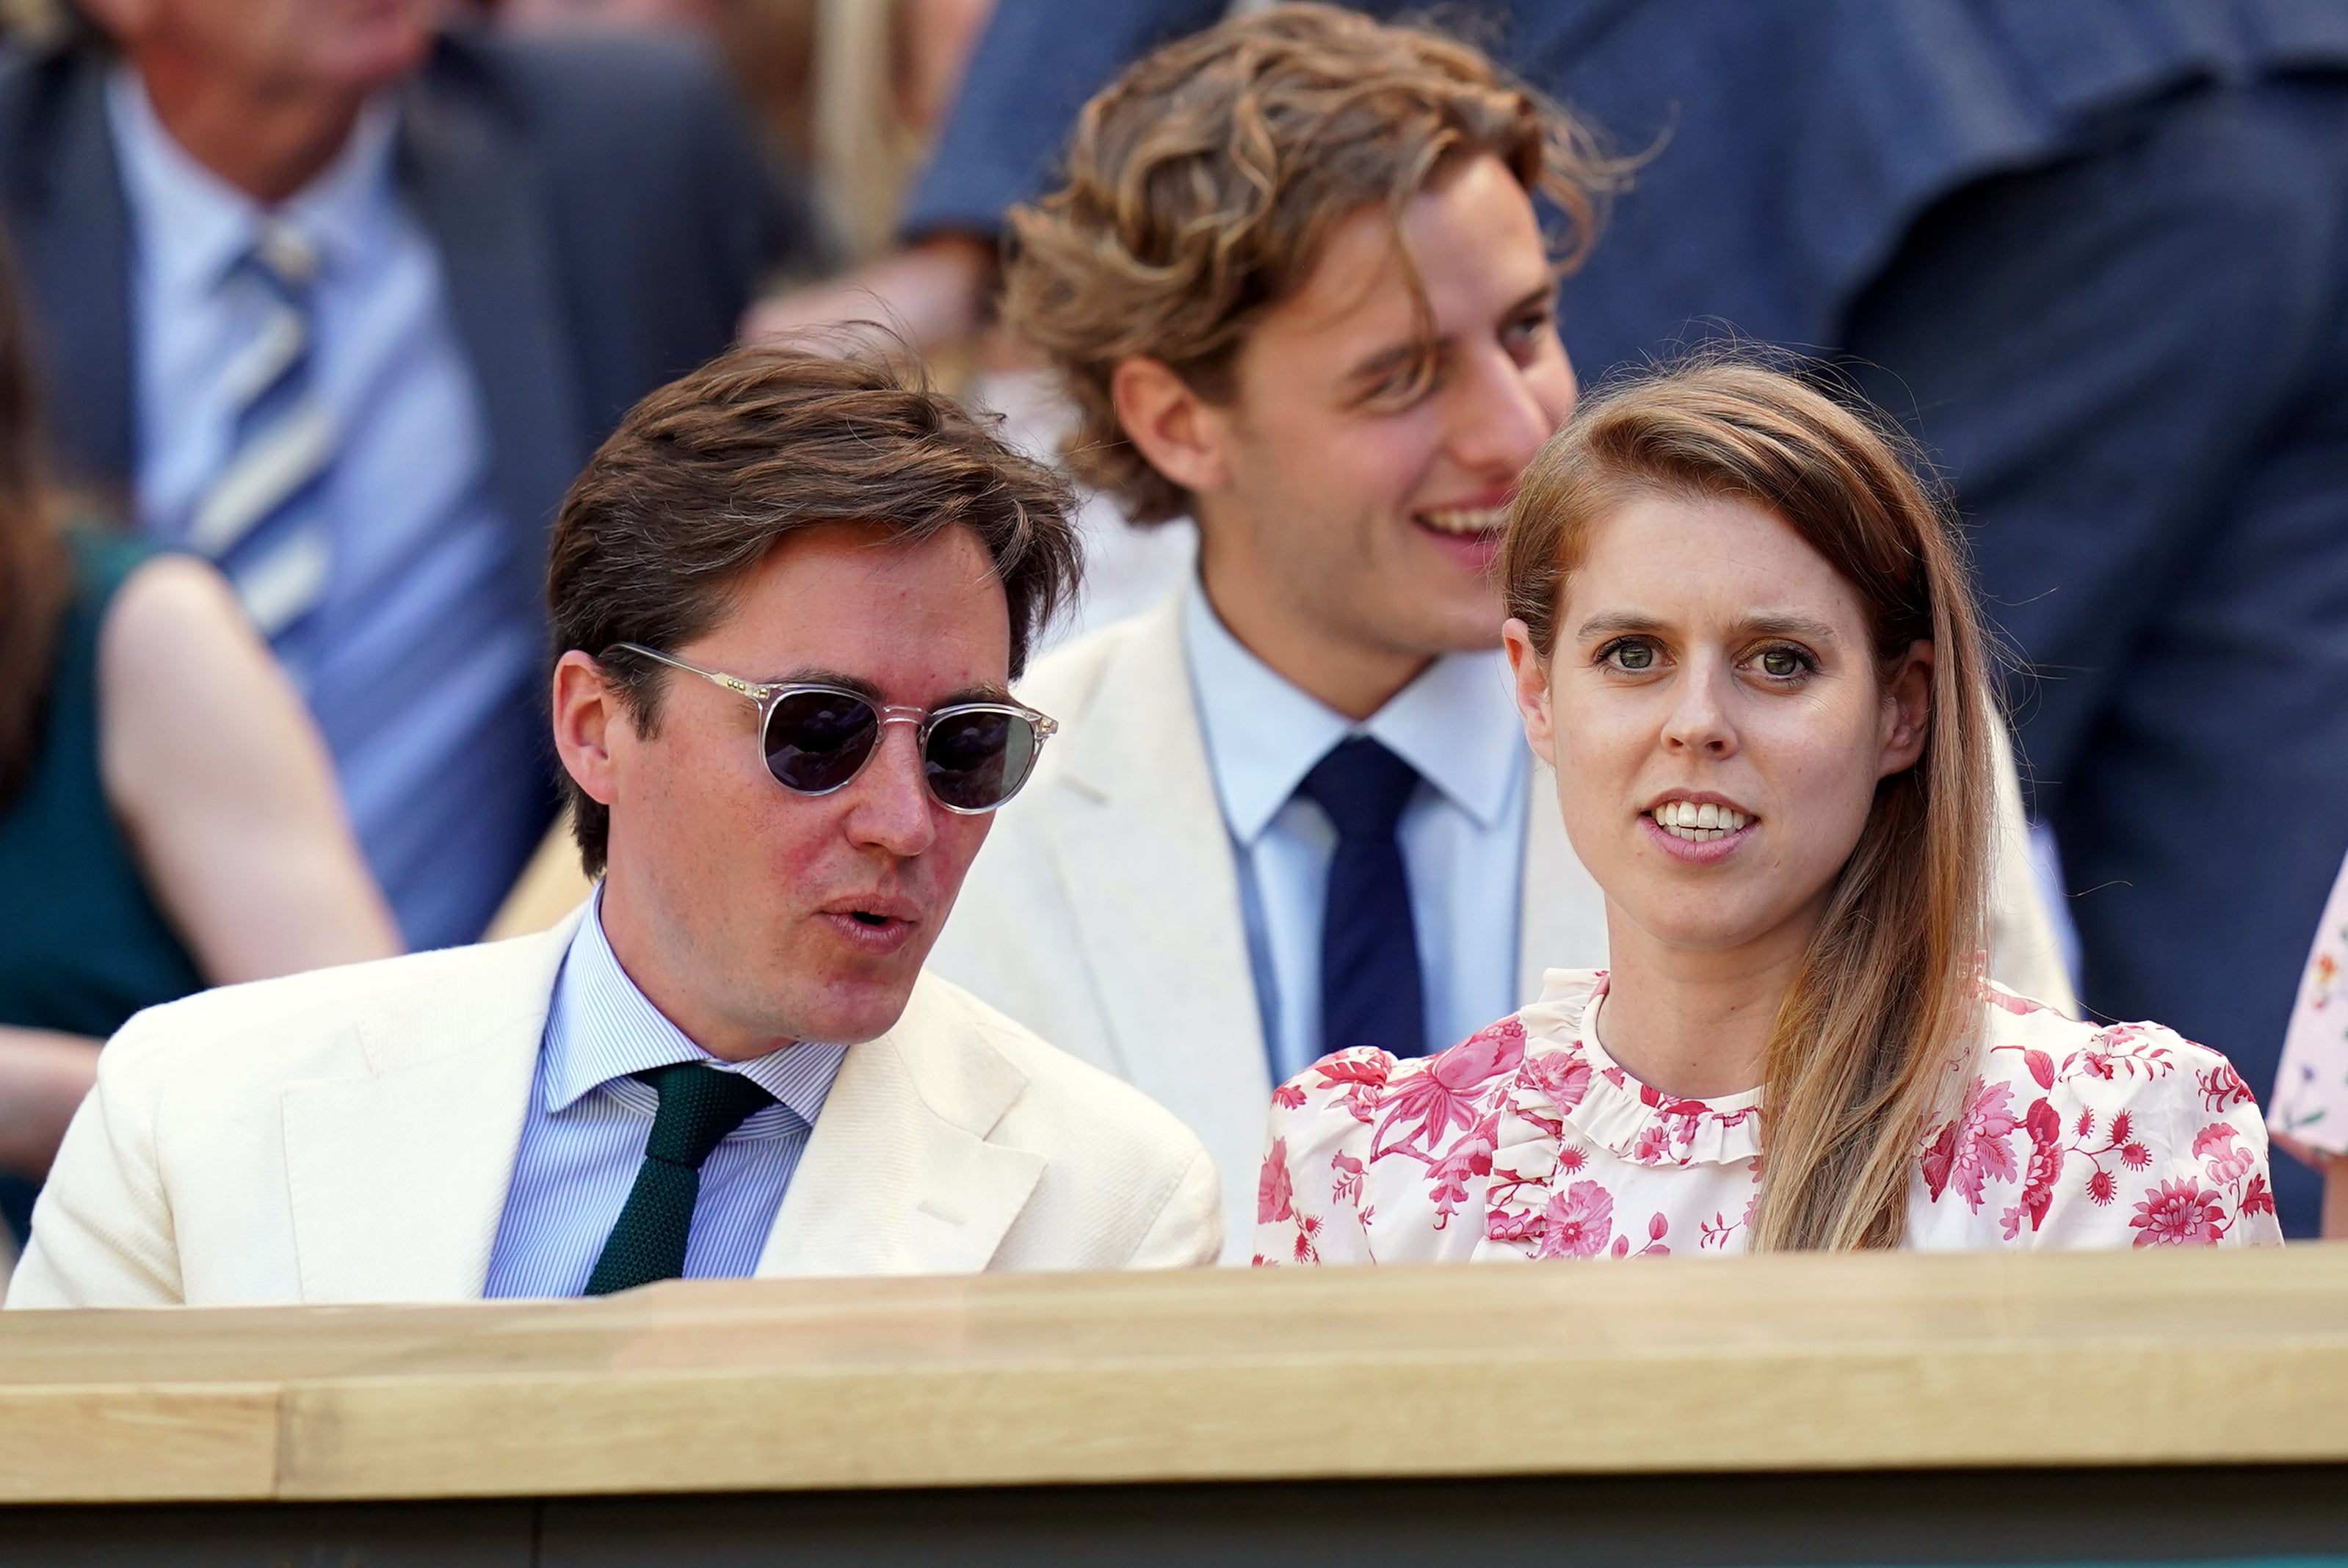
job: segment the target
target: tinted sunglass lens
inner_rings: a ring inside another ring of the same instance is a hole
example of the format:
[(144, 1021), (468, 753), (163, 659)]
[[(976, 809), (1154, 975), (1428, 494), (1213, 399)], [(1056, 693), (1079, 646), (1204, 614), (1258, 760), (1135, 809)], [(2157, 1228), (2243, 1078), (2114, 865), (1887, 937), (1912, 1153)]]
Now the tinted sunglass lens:
[(931, 729), (924, 762), (929, 786), (938, 800), (948, 806), (963, 811), (984, 811), (999, 806), (1018, 791), (1033, 764), (1037, 749), (1035, 729), (1027, 719), (1013, 713), (983, 711), (946, 715), (936, 722)]
[(788, 788), (805, 794), (822, 794), (838, 788), (851, 780), (874, 749), (880, 717), (869, 702), (842, 693), (805, 692), (789, 694), (778, 702), (768, 718), (765, 737), (767, 765), (775, 778)]

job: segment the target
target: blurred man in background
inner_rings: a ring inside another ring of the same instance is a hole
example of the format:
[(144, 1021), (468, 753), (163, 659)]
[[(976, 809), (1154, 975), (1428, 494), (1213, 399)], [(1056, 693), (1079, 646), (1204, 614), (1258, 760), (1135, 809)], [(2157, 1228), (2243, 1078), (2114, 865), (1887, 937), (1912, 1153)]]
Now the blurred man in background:
[(0, 194), (33, 297), (57, 443), (71, 476), (122, 494), (146, 532), (217, 560), (308, 699), (330, 745), (362, 844), (413, 946), (463, 942), (479, 934), (552, 815), (554, 799), (538, 689), (545, 530), (567, 483), (617, 416), (646, 390), (723, 349), (764, 271), (806, 236), (806, 223), (750, 146), (705, 56), (678, 40), (527, 42), (445, 29), (435, 0), (89, 0), (62, 41), (0, 68)]
[[(2348, 833), (2348, 11), (2332, 0), (1498, 0), (1446, 16), (1488, 15), (1496, 54), (1643, 161), (1604, 239), (1567, 294), (1560, 329), (1574, 363), (1591, 376), (1713, 330), (1857, 357), (1864, 391), (1912, 423), (1949, 473), (1975, 536), (1986, 598), (2032, 668), (2014, 692), (2039, 820), (2054, 828), (2083, 949), (2082, 999), (2106, 1016), (2159, 1019), (2226, 1051), (2261, 1091), (2271, 1084), (2302, 958)], [(943, 341), (984, 313), (1004, 213), (1048, 189), (1076, 108), (1128, 61), (1224, 14), (1224, 0), (1003, 0), (901, 227), (908, 247), (862, 276), (899, 318)], [(2317, 1187), (2308, 1172), (2275, 1173), (2289, 1234), (2312, 1234)], [(762, 321), (800, 321), (857, 296), (838, 289), (770, 307)]]

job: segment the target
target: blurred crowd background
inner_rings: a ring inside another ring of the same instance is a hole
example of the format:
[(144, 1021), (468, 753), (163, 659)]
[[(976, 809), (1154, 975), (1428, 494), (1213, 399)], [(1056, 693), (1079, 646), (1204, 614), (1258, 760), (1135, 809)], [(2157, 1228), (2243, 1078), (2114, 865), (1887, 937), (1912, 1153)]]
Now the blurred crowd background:
[[(437, 7), (399, 0), (0, 0), (11, 61), (0, 88), (0, 178), (36, 395), (49, 435), (23, 517), (200, 549), (232, 580), (318, 728), (313, 739), (268, 727), (280, 692), (226, 652), (213, 713), (168, 605), (147, 640), (104, 629), (106, 600), (139, 566), (84, 542), (49, 589), (23, 547), (0, 560), (0, 617), (50, 617), (1, 712), (0, 1142), (15, 1225), (87, 1073), (86, 1048), (135, 1008), (203, 984), (482, 934), (553, 825), (532, 550), (571, 473), (629, 402), (736, 339), (876, 317), (921, 347), (937, 377), (1050, 453), (1071, 417), (1038, 362), (992, 323), (1004, 210), (1039, 194), (1081, 101), (1149, 45), (1227, 13), (1197, 0), (516, 0)], [(1581, 116), (1622, 160), (1622, 181), (1594, 252), (1563, 287), (1562, 331), (1582, 381), (1712, 334), (1834, 355), (1946, 466), (2018, 668), (2011, 687), (2048, 884), (2063, 891), (2085, 1005), (2105, 1016), (2153, 1016), (2226, 1050), (2265, 1093), (2348, 824), (2348, 366), (2340, 263), (2348, 223), (2348, 5), (2308, 0), (1563, 0), (1435, 11)], [(1092, 501), (1087, 590), (1058, 638), (1143, 609), (1181, 579), (1196, 547), (1183, 526), (1135, 530)], [(154, 733), (240, 730), (248, 772), (113, 734), (119, 684), (156, 692)], [(42, 721), (74, 677), (100, 710), (70, 778)], [(310, 69), (357, 107), (315, 158), (316, 105), (255, 87)], [(176, 290), (204, 267), (259, 281), (217, 323)], [(72, 855), (112, 821), (126, 844), (102, 895)], [(326, 771), (348, 810), (252, 782)], [(248, 97), (191, 77), (202, 59), (249, 60)], [(286, 197), (316, 253), (283, 254), (267, 216)], [(160, 128), (201, 130), (200, 176)], [(2283, 1190), (2295, 1232), (2313, 1223), (2305, 1183)]]

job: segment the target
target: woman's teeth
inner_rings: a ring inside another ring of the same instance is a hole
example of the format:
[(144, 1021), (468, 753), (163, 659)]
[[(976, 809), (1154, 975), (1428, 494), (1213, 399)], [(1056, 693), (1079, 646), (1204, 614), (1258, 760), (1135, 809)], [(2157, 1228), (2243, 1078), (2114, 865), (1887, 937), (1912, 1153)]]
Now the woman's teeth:
[(1651, 814), (1654, 821), (1675, 837), (1698, 842), (1721, 838), (1742, 830), (1753, 819), (1731, 807), (1707, 803), (1700, 804), (1685, 801), (1670, 801), (1656, 806)]
[(1425, 510), (1416, 514), (1417, 520), (1438, 532), (1457, 535), (1481, 535), (1498, 532), (1505, 527), (1507, 515), (1504, 508), (1489, 507), (1461, 507)]

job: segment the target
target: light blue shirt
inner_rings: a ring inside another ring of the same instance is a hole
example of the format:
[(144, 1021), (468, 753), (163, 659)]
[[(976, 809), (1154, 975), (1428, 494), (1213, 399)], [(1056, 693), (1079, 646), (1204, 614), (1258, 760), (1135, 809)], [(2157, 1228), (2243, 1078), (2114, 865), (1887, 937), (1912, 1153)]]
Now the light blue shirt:
[(704, 1163), (685, 1258), (684, 1277), (747, 1277), (754, 1272), (786, 1192), (849, 1047), (800, 1042), (747, 1062), (728, 1063), (708, 1056), (653, 1006), (623, 969), (601, 927), (599, 888), (567, 952), (552, 997), (513, 1175), (493, 1246), (485, 1297), (572, 1297), (582, 1294), (635, 1180), (658, 1105), (657, 1091), (630, 1074), (682, 1061), (699, 1061), (747, 1077), (777, 1098), (723, 1140)]
[[(455, 331), (436, 246), (401, 199), (394, 168), (396, 109), (374, 104), (335, 162), (275, 212), (312, 241), (321, 255), (312, 317), (314, 387), (339, 432), (326, 497), (333, 567), (315, 625), (315, 659), (297, 674), (331, 751), (360, 842), (412, 946), (438, 946), (474, 939), (509, 888), (544, 824), (544, 734), (537, 701), (539, 609), (518, 591), (514, 532), (491, 497), (487, 423), (470, 367)], [(197, 502), (232, 449), (237, 404), (224, 372), (262, 330), (270, 307), (263, 292), (232, 272), (253, 241), (263, 208), (186, 154), (157, 118), (137, 76), (124, 67), (109, 81), (108, 111), (130, 214), (138, 510), (143, 530), (167, 543), (184, 538)]]
[(1529, 757), (1499, 651), (1442, 657), (1365, 722), (1357, 725), (1295, 687), (1247, 650), (1221, 623), (1194, 577), (1183, 607), (1186, 651), (1213, 775), (1236, 856), (1251, 967), (1274, 1080), (1282, 1082), (1321, 1056), (1321, 940), (1335, 829), (1318, 804), (1293, 797), (1297, 785), (1328, 751), (1353, 733), (1371, 735), (1416, 769), (1423, 780), (1396, 829), (1408, 877), (1431, 1050), (1447, 1047), (1518, 1008), (1518, 948)]

